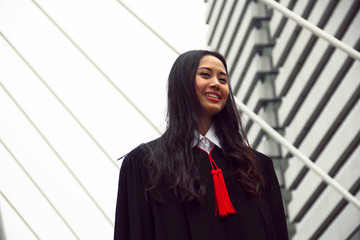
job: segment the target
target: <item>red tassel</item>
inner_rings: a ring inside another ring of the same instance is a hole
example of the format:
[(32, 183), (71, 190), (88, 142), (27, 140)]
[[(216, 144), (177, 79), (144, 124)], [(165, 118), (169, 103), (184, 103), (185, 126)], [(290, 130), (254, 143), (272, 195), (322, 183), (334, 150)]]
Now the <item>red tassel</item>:
[[(208, 155), (212, 169), (211, 173), (213, 180), (215, 194), (216, 208), (218, 209), (220, 217), (225, 217), (236, 213), (236, 211), (231, 202), (228, 193), (222, 172), (222, 170), (218, 168), (216, 164), (211, 155), (211, 151), (215, 148), (213, 148)], [(216, 209), (215, 211), (215, 216), (216, 214)], [(215, 165), (216, 171), (214, 168)]]
[(222, 192), (222, 201), (224, 202), (224, 206), (226, 210), (226, 214), (229, 215), (236, 213), (236, 211), (231, 202), (229, 197), (228, 193), (223, 176), (222, 171), (222, 170), (218, 168), (217, 170), (219, 182), (220, 184), (220, 189)]
[(213, 177), (214, 188), (215, 192), (215, 196), (217, 208), (221, 217), (225, 217), (229, 215), (237, 213), (231, 202), (228, 194), (224, 179), (222, 174), (222, 170), (218, 168), (216, 169), (218, 170), (212, 170), (211, 173)]

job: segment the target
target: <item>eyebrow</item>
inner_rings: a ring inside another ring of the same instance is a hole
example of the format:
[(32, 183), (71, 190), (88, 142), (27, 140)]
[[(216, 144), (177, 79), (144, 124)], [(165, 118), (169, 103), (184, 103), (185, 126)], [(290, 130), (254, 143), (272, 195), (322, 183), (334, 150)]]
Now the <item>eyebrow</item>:
[[(197, 69), (204, 69), (209, 71), (212, 72), (212, 69), (207, 67), (200, 67)], [(220, 74), (225, 76), (228, 77), (228, 75), (224, 72), (220, 72)]]

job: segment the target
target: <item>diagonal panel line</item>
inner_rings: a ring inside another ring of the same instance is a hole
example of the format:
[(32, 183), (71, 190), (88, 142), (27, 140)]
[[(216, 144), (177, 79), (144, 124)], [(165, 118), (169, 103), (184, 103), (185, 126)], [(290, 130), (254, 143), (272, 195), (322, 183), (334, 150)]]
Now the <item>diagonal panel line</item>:
[(57, 27), (60, 32), (62, 32), (65, 37), (78, 49), (81, 53), (98, 71), (123, 97), (147, 122), (154, 128), (154, 130), (160, 134), (162, 134), (162, 131), (153, 123), (152, 122), (131, 100), (111, 79), (85, 52), (85, 51), (81, 49), (79, 45), (58, 25), (50, 16), (35, 0), (31, 0), (47, 18)]
[(149, 25), (133, 11), (124, 3), (120, 0), (115, 0), (124, 8), (134, 17), (139, 21), (150, 31), (157, 37), (166, 45), (173, 51), (178, 55), (182, 54), (179, 51), (167, 41), (166, 41), (164, 37), (163, 37)]
[(279, 3), (273, 0), (260, 0), (260, 2), (262, 2), (266, 4), (280, 12), (281, 14), (290, 19), (296, 22), (296, 23), (304, 28), (308, 29), (313, 34), (321, 38), (326, 41), (333, 46), (340, 49), (341, 50), (353, 58), (359, 61), (360, 61), (360, 52), (328, 33), (315, 25), (309, 21), (303, 18), (287, 8)]
[(7, 151), (12, 157), (27, 176), (42, 195), (54, 210), (61, 219), (72, 233), (77, 239), (80, 239), (73, 229), (71, 227), (64, 218), (61, 214), (49, 199), (40, 187), (22, 165), (20, 162), (11, 151), (4, 142), (3, 142), (0, 137), (0, 142)]
[(86, 188), (78, 178), (56, 150), (49, 141), (35, 124), (22, 108), (19, 104), (13, 97), (1, 82), (0, 81), (0, 85), (6, 93), (11, 99), (26, 118), (31, 124), (41, 137), (43, 139), (53, 152), (58, 158), (68, 171), (80, 186), (86, 194), (95, 205), (97, 208), (107, 220), (110, 224), (111, 226), (115, 226), (111, 220), (106, 214), (99, 204), (96, 201)]
[[(15, 207), (3, 193), (4, 192), (0, 191), (0, 194), (5, 200), (13, 210), (23, 222), (33, 234), (36, 238), (40, 240), (40, 238), (28, 223), (24, 218), (18, 211)], [(0, 140), (1, 142), (1, 138)]]
[(52, 89), (40, 75), (30, 64), (15, 47), (0, 30), (0, 34), (5, 40), (8, 44), (16, 53), (30, 69), (44, 85), (58, 101), (79, 125), (92, 140), (107, 157), (116, 168), (119, 169), (119, 167), (116, 163), (101, 145), (90, 132), (81, 122), (69, 108), (57, 95)]

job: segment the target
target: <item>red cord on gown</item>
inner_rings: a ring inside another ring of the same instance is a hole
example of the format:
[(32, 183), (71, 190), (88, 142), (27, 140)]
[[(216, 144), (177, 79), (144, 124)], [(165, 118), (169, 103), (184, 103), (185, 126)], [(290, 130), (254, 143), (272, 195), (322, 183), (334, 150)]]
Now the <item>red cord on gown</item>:
[[(210, 153), (208, 153), (205, 151), (208, 155), (212, 170), (211, 173), (213, 179), (215, 195), (216, 205), (217, 208), (221, 217), (225, 217), (236, 213), (236, 211), (231, 202), (228, 193), (223, 176), (222, 171), (220, 168), (218, 168), (214, 160), (211, 155), (211, 151), (215, 148), (211, 148)], [(200, 149), (204, 151), (203, 149), (199, 148)], [(216, 211), (215, 214), (216, 216)]]

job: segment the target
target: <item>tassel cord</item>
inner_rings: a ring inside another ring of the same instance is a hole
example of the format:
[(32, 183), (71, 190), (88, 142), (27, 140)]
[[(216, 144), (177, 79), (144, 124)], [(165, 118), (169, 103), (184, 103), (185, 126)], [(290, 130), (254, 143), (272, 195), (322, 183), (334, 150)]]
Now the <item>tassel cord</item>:
[(219, 214), (221, 217), (225, 217), (236, 213), (236, 211), (231, 202), (228, 193), (222, 172), (222, 171), (216, 164), (214, 160), (211, 155), (212, 151), (215, 147), (210, 150), (210, 153), (208, 153), (204, 150), (200, 148), (198, 148), (204, 151), (208, 154), (208, 155), (211, 167), (212, 168), (211, 173), (213, 181), (214, 186), (215, 198), (216, 207), (215, 212), (215, 217), (218, 209)]

